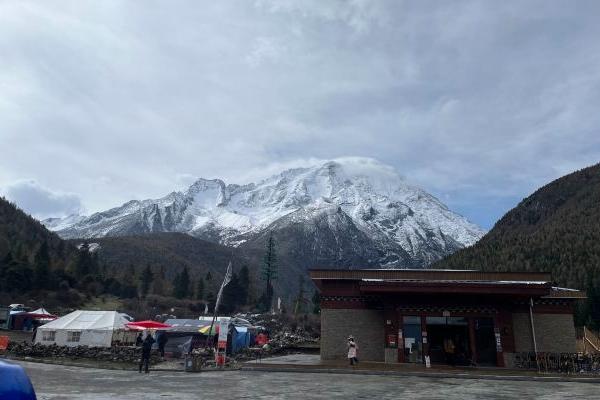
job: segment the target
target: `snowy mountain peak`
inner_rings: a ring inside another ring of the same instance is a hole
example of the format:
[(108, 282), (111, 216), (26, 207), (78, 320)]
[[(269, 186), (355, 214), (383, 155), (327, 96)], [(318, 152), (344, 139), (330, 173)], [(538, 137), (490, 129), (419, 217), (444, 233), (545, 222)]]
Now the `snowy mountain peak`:
[(339, 238), (352, 232), (353, 237), (361, 236), (365, 246), (373, 247), (375, 263), (383, 264), (424, 265), (465, 246), (475, 243), (485, 232), (461, 216), (451, 211), (432, 195), (409, 183), (391, 167), (369, 158), (348, 157), (332, 160), (312, 167), (289, 169), (258, 182), (244, 185), (228, 184), (219, 179), (199, 179), (184, 192), (174, 192), (161, 199), (127, 203), (122, 206), (86, 217), (72, 218), (68, 221), (47, 220), (47, 226), (66, 238), (110, 236), (151, 232), (182, 232), (228, 245), (239, 246), (270, 230), (298, 226), (317, 239), (319, 229), (326, 229)]

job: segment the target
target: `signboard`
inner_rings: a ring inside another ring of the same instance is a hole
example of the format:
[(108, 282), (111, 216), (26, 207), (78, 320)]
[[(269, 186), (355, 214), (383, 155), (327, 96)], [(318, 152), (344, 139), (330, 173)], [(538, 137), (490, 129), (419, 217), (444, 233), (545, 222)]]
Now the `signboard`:
[(387, 335), (387, 343), (388, 347), (395, 347), (397, 346), (396, 337), (397, 339), (396, 335), (392, 334), (388, 334), (390, 335)]
[(403, 333), (402, 329), (399, 329), (398, 332), (398, 341), (401, 342), (403, 338)]
[(496, 342), (496, 346), (497, 352), (501, 353), (503, 351), (501, 341), (501, 336), (499, 332), (496, 332), (495, 335)]
[(225, 349), (227, 344), (227, 337), (228, 333), (229, 321), (228, 319), (221, 319), (219, 322), (218, 349)]

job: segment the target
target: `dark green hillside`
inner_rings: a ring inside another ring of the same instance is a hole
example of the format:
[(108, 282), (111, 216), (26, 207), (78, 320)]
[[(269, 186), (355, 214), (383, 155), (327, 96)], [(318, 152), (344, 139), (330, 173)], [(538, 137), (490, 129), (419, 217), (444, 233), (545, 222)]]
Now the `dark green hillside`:
[(64, 272), (75, 250), (55, 234), (49, 231), (39, 222), (3, 198), (0, 198), (0, 277), (0, 293), (23, 293), (31, 290), (56, 289), (64, 277)]
[(590, 316), (598, 323), (600, 316), (600, 163), (562, 177), (539, 189), (502, 217), (488, 233), (474, 246), (461, 250), (434, 264), (431, 268), (461, 268), (508, 271), (517, 270), (551, 272), (556, 284), (587, 290), (590, 298), (585, 310), (586, 318)]
[[(248, 261), (239, 255), (237, 249), (224, 246), (196, 238), (186, 234), (178, 233), (154, 233), (145, 235), (99, 238), (89, 240), (102, 245), (98, 253), (100, 262), (108, 264), (111, 268), (123, 270), (133, 265), (139, 268), (149, 264), (153, 266), (165, 266), (166, 279), (171, 279), (186, 266), (192, 277), (204, 277), (209, 271), (218, 282), (222, 279), (228, 263), (231, 259), (233, 266), (239, 268)], [(77, 244), (82, 241), (72, 240), (69, 242)]]
[(13, 204), (1, 197), (0, 198), (0, 261), (6, 258), (10, 252), (12, 257), (20, 261), (27, 262), (34, 262), (33, 258), (43, 242), (47, 242), (49, 254), (53, 258), (62, 259), (68, 252), (72, 250), (65, 247), (65, 242), (58, 237), (55, 233), (49, 231), (38, 221), (32, 217), (26, 214)]

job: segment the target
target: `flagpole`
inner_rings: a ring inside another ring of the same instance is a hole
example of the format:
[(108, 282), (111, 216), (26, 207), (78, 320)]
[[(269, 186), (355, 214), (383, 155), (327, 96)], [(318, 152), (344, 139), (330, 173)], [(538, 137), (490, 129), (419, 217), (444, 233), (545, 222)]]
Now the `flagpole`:
[(214, 335), (212, 334), (212, 330), (214, 326), (215, 321), (217, 317), (218, 305), (219, 307), (221, 297), (225, 286), (228, 284), (231, 279), (232, 269), (232, 264), (230, 260), (224, 278), (216, 299), (213, 314), (213, 316), (208, 334), (210, 338), (209, 344), (210, 342), (210, 347), (213, 347), (214, 341), (213, 343)]

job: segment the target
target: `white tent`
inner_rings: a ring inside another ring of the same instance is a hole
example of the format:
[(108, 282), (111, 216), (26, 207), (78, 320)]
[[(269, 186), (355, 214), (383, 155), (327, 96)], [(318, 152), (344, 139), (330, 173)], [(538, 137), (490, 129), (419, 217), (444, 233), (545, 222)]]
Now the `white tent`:
[(92, 311), (78, 310), (39, 327), (36, 335), (35, 342), (48, 345), (55, 344), (62, 346), (73, 346), (86, 345), (92, 347), (110, 347), (112, 342), (114, 330), (118, 330), (125, 329), (125, 325), (128, 321), (115, 311)]
[(44, 308), (42, 307), (30, 312), (30, 314), (48, 315), (53, 315)]

